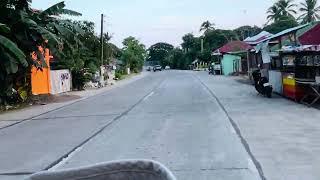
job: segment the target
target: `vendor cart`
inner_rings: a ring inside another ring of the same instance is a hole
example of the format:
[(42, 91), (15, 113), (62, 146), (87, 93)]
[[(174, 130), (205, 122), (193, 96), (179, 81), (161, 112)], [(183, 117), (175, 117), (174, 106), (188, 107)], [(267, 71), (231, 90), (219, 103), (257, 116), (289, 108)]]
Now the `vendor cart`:
[(319, 80), (320, 72), (320, 52), (316, 50), (312, 49), (299, 47), (289, 51), (284, 51), (281, 53), (281, 57), (283, 64), (282, 73), (283, 71), (283, 96), (293, 99), (309, 106), (311, 106), (317, 102), (320, 98), (319, 88), (320, 84)]

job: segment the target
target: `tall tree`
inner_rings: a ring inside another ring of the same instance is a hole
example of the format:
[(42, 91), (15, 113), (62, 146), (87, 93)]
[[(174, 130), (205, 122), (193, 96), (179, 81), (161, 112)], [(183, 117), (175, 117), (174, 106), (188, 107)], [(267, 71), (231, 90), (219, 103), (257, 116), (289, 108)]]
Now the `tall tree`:
[(270, 7), (267, 11), (268, 17), (267, 15), (268, 22), (272, 21), (274, 22), (278, 21), (283, 17), (290, 17), (294, 18), (294, 14), (295, 16), (297, 13), (295, 9), (297, 6), (294, 2), (294, 0), (278, 0), (275, 4)]
[(181, 45), (183, 49), (187, 52), (191, 50), (195, 45), (196, 41), (195, 43), (196, 40), (193, 34), (189, 33), (187, 34), (182, 37), (183, 43)]
[(170, 51), (172, 51), (174, 47), (170, 44), (161, 42), (153, 45), (148, 49), (148, 54), (147, 61), (152, 61), (160, 63), (161, 66), (164, 67), (168, 65), (171, 65), (169, 61), (167, 61), (167, 56), (169, 55)]
[(278, 8), (277, 4), (274, 4), (274, 5), (270, 7), (267, 11), (268, 16), (267, 17), (268, 22), (273, 21), (274, 21), (274, 22), (279, 20), (281, 16), (281, 12), (280, 8)]
[(285, 16), (294, 17), (295, 14), (297, 14), (297, 11), (294, 9), (298, 6), (294, 3), (294, 0), (279, 0), (277, 3), (278, 8), (280, 8), (280, 10), (281, 16)]
[(242, 26), (233, 30), (236, 34), (237, 35), (239, 40), (243, 40), (247, 38), (247, 37), (251, 37), (260, 33), (263, 30), (259, 27), (255, 26)]
[(206, 21), (201, 24), (200, 31), (201, 33), (203, 31), (205, 35), (208, 31), (215, 29), (214, 28), (214, 23), (211, 23), (211, 22), (207, 20), (208, 21)]
[(308, 23), (319, 20), (320, 18), (319, 11), (320, 13), (320, 6), (317, 5), (318, 0), (305, 0), (305, 2), (301, 2), (300, 4), (301, 6), (299, 10), (303, 13), (298, 19), (302, 20), (302, 23)]
[(142, 66), (143, 66), (146, 54), (145, 45), (144, 45), (137, 40), (137, 39), (133, 37), (129, 37), (125, 39), (124, 38), (123, 45), (124, 45), (123, 50), (121, 57), (121, 60), (125, 63), (126, 67), (130, 67), (133, 72), (138, 72), (142, 70)]
[(285, 17), (281, 17), (278, 21), (273, 22), (273, 23), (266, 26), (262, 29), (264, 30), (271, 33), (275, 34), (282, 31), (299, 25), (296, 19), (292, 17), (288, 17), (284, 16)]
[(184, 56), (184, 51), (183, 53), (182, 49), (178, 48), (175, 48), (171, 51), (170, 51), (169, 55), (167, 57), (167, 61), (170, 62), (170, 67), (173, 69), (187, 69), (188, 63), (187, 65), (186, 60)]

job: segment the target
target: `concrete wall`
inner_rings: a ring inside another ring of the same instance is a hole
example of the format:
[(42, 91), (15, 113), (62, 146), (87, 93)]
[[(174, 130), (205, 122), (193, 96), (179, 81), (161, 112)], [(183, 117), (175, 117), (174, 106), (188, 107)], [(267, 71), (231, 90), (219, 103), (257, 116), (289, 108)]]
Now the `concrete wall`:
[(71, 87), (72, 81), (71, 74), (69, 70), (51, 70), (50, 72), (51, 80), (50, 78), (51, 84), (51, 94), (58, 94), (66, 92), (71, 91)]
[(233, 73), (238, 71), (239, 69), (241, 58), (240, 56), (231, 55), (229, 54), (225, 54), (223, 57), (221, 64), (222, 62), (222, 70), (224, 75), (229, 75)]

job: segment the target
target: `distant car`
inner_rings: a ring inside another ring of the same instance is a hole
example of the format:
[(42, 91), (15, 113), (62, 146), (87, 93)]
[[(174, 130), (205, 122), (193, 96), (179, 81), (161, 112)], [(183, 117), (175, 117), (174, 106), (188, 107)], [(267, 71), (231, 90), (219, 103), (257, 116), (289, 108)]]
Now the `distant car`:
[(151, 71), (152, 69), (150, 65), (147, 69), (147, 71)]
[(165, 69), (166, 70), (170, 70), (170, 66), (166, 66)]
[(154, 72), (158, 71), (162, 71), (162, 67), (159, 65), (157, 65), (153, 67), (153, 70)]

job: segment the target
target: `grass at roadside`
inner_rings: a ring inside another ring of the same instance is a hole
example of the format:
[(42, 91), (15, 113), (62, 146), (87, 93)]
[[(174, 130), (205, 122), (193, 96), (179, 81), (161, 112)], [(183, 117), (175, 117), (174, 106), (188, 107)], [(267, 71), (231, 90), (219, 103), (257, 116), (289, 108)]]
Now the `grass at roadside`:
[(121, 75), (118, 79), (118, 81), (126, 79), (140, 74), (141, 73), (132, 73), (128, 75)]

